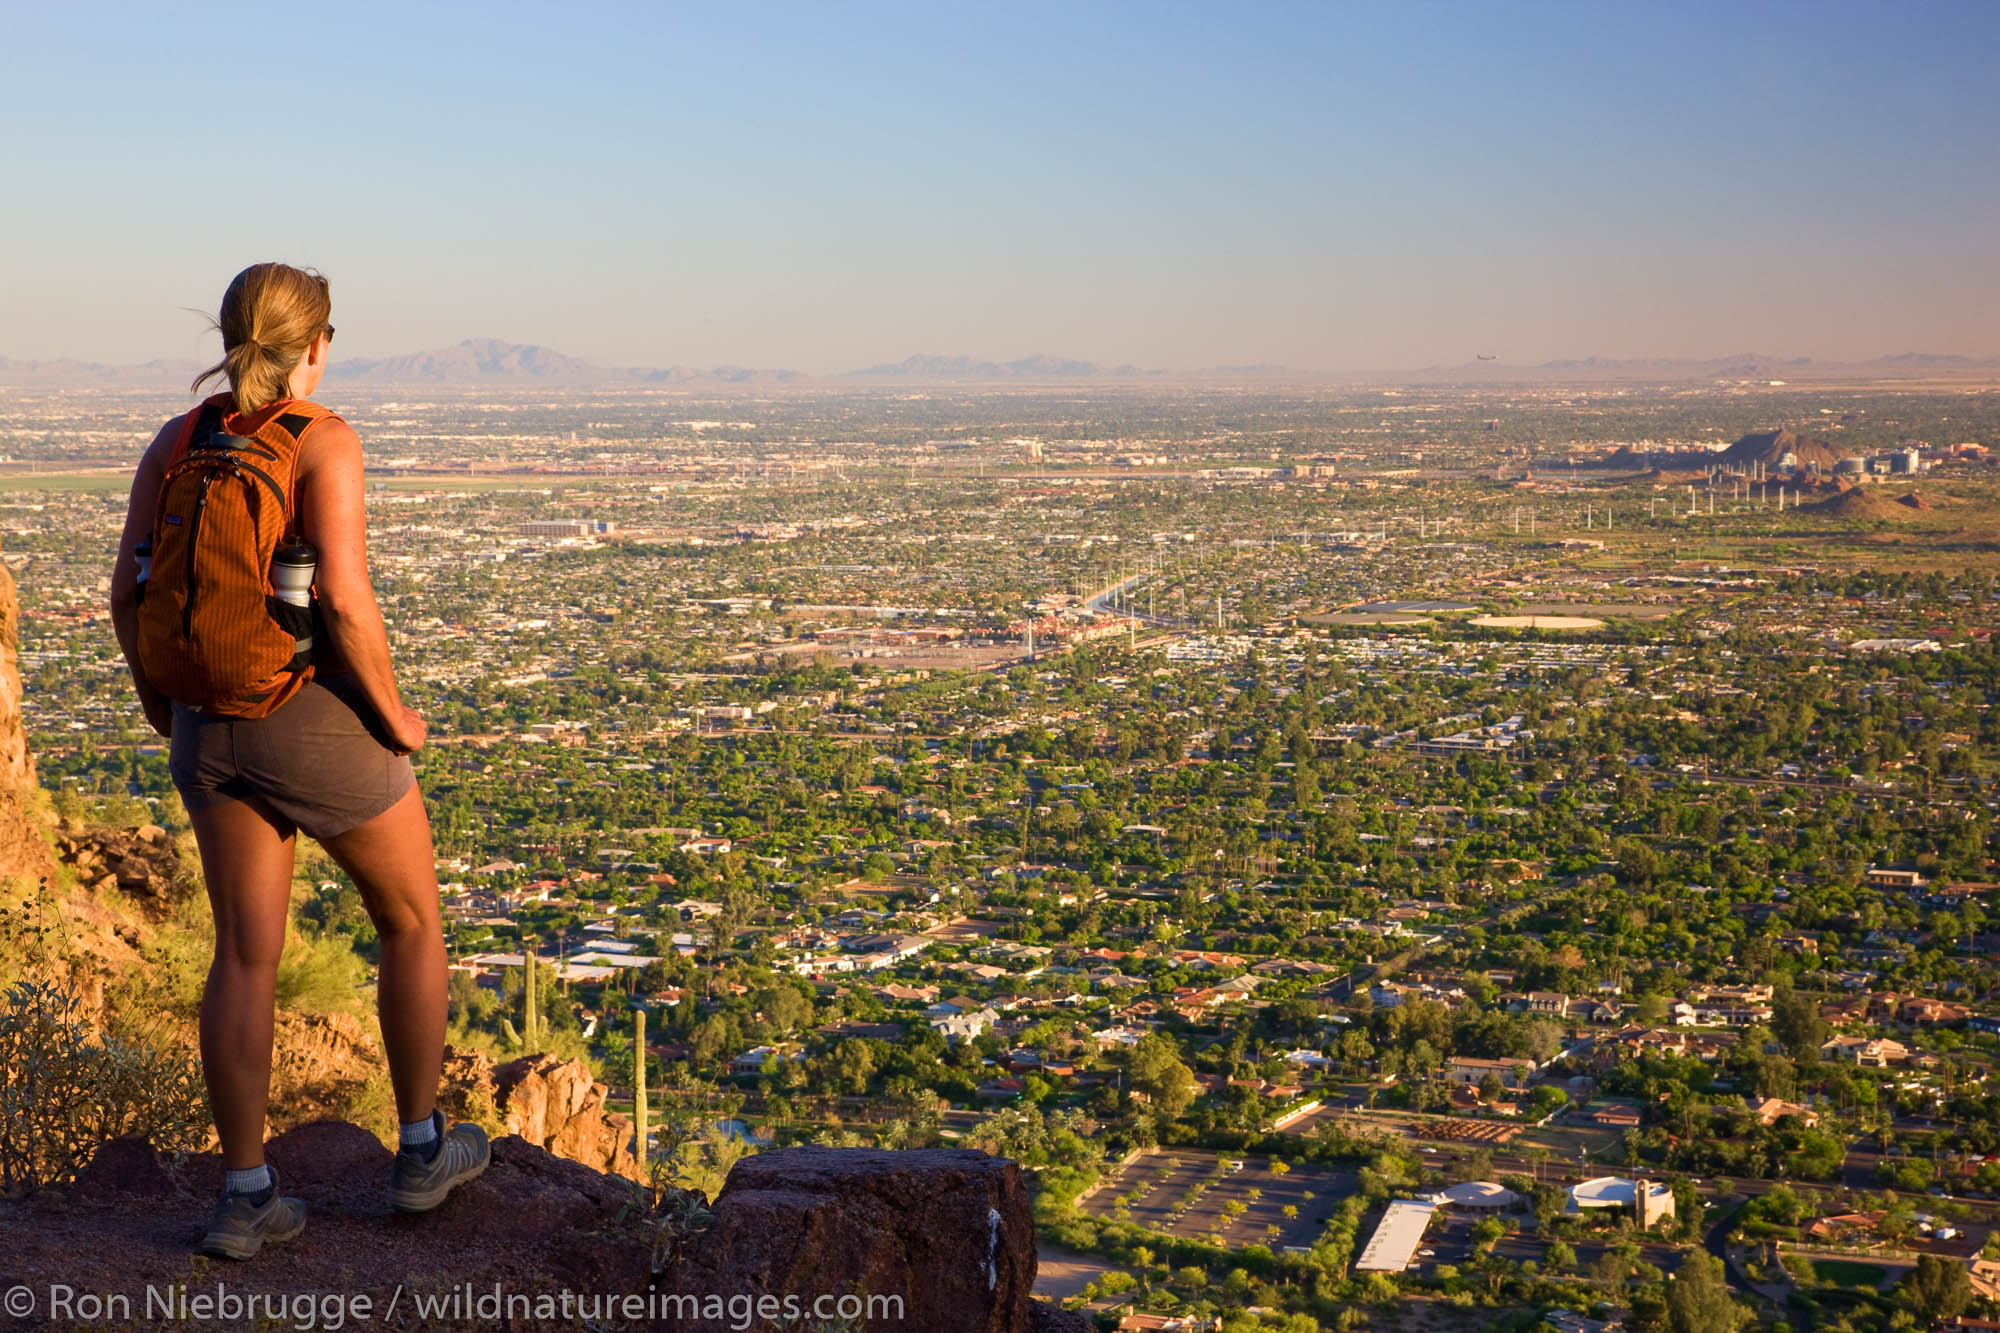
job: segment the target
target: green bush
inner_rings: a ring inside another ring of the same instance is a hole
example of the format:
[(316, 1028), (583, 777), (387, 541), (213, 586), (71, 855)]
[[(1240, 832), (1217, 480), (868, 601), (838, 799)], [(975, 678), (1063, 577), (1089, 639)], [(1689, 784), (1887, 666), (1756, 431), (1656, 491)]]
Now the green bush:
[(11, 1196), (72, 1178), (103, 1141), (124, 1136), (142, 1137), (162, 1152), (190, 1151), (206, 1140), (209, 1124), (199, 1067), (187, 1054), (140, 1039), (95, 1034), (82, 1018), (78, 998), (66, 988), (43, 982), (21, 981), (10, 988), (0, 1009), (0, 1190)]
[(276, 1006), (280, 1011), (313, 1014), (352, 1012), (358, 1008), (357, 995), (367, 976), (363, 965), (343, 935), (316, 936), (300, 930), (289, 931), (280, 959), (275, 980)]

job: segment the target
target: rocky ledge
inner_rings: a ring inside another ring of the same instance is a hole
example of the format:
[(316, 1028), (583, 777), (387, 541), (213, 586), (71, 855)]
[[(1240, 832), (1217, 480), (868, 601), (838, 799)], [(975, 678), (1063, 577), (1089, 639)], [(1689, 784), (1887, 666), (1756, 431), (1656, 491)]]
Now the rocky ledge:
[(299, 1301), (316, 1301), (316, 1326), (330, 1328), (337, 1309), (349, 1327), (425, 1328), (881, 1331), (936, 1333), (1069, 1333), (1088, 1325), (1030, 1299), (1037, 1264), (1027, 1191), (1016, 1164), (973, 1151), (776, 1150), (740, 1162), (710, 1209), (692, 1197), (663, 1210), (648, 1208), (636, 1184), (557, 1157), (515, 1135), (496, 1140), (491, 1167), (430, 1215), (398, 1216), (388, 1204), (389, 1150), (353, 1124), (319, 1121), (273, 1139), (269, 1153), (287, 1191), (308, 1203), (305, 1233), (240, 1265), (202, 1259), (191, 1252), (221, 1178), (220, 1161), (209, 1154), (170, 1164), (136, 1141), (107, 1143), (71, 1188), (0, 1206), (0, 1288), (10, 1289), (0, 1327), (21, 1330), (84, 1323), (148, 1327), (169, 1307), (179, 1328), (298, 1326)]

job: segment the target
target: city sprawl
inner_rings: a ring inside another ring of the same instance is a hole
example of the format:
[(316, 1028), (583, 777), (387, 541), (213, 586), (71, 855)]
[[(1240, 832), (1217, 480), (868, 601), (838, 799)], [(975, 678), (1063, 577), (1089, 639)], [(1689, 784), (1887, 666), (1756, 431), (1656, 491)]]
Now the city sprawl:
[[(772, 1144), (975, 1145), (1033, 1170), (1044, 1290), (1124, 1328), (1457, 1327), (1510, 1317), (1575, 1329), (1676, 1327), (1662, 1278), (1706, 1251), (1739, 1301), (1830, 1325), (1900, 1312), (1933, 1320), (2000, 1297), (2000, 835), (2000, 467), (2000, 390), (1960, 383), (1773, 384), (1760, 380), (1683, 386), (1249, 388), (1167, 383), (756, 390), (327, 388), (367, 446), (370, 561), (406, 700), (430, 721), (417, 769), (434, 825), (452, 962), (452, 1044), (499, 1058), (526, 1048), (578, 1057), (631, 1109), (635, 1005), (646, 1010), (654, 1151), (710, 1195), (741, 1156)], [(185, 830), (162, 740), (146, 728), (107, 618), (108, 579), (135, 460), (183, 398), (0, 390), (0, 555), (18, 583), (24, 708), (40, 778), (64, 816)], [(348, 879), (308, 848), (294, 907), (298, 988), (367, 986), (375, 935)]]

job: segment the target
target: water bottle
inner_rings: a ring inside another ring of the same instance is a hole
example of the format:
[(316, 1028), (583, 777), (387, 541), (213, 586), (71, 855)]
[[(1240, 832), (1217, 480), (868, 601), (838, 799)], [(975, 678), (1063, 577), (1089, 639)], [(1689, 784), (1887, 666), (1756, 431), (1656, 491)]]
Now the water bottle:
[(137, 599), (143, 601), (148, 583), (153, 556), (153, 547), (150, 536), (137, 544), (134, 551), (137, 568)]
[(275, 550), (271, 572), (271, 579), (277, 598), (290, 605), (309, 611), (296, 633), (295, 661), (309, 661), (314, 645), (314, 637), (309, 610), (311, 603), (311, 589), (316, 574), (317, 554), (313, 547), (303, 542), (290, 542), (282, 545)]
[(311, 588), (316, 574), (317, 556), (314, 547), (302, 542), (281, 545), (275, 552), (272, 567), (272, 582), (278, 598), (295, 606), (309, 607), (311, 602)]

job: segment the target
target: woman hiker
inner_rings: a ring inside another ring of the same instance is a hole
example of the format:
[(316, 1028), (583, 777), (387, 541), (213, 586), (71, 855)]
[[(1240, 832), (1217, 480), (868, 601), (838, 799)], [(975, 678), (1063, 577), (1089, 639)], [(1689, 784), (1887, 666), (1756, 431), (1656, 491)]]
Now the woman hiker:
[(447, 1125), (436, 1103), (447, 1017), (447, 974), (430, 829), (408, 756), (425, 743), (425, 722), (401, 701), (367, 567), (362, 444), (347, 423), (310, 399), (325, 371), (333, 335), (328, 282), (316, 273), (269, 262), (244, 269), (226, 289), (218, 321), (225, 357), (192, 387), (226, 376), (229, 389), (162, 427), (138, 466), (111, 584), (112, 620), (146, 718), (171, 744), (170, 771), (195, 830), (215, 926), (215, 952), (201, 1003), (199, 1048), (227, 1180), (199, 1248), (212, 1255), (242, 1260), (304, 1228), (304, 1202), (282, 1194), (263, 1145), (272, 1053), (275, 981), (287, 923), (296, 833), (316, 839), (355, 882), (380, 938), (378, 1010), (401, 1128), (390, 1188), (397, 1209), (425, 1212), (487, 1167), (490, 1146), (476, 1124)]

